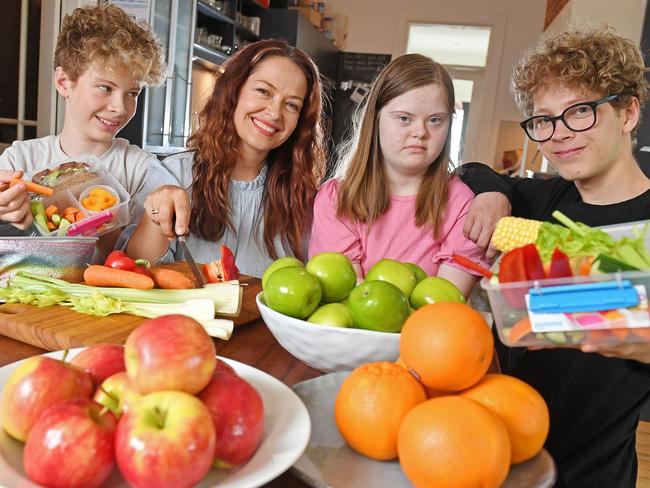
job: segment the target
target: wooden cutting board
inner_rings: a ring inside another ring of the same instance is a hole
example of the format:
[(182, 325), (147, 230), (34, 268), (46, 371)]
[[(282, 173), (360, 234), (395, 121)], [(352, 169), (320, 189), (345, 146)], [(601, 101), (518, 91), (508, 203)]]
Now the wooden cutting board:
[[(0, 309), (0, 334), (51, 351), (69, 348), (80, 347), (102, 342), (115, 343), (124, 343), (129, 333), (146, 319), (128, 314), (117, 314), (106, 317), (96, 317), (76, 312), (62, 306), (38, 307), (20, 304), (1, 304)], [(254, 297), (261, 291), (261, 280), (243, 274), (239, 281), (244, 284), (242, 305), (239, 317), (232, 319), (236, 326), (255, 320), (260, 316)], [(166, 266), (191, 276), (189, 269), (185, 263), (176, 263)]]

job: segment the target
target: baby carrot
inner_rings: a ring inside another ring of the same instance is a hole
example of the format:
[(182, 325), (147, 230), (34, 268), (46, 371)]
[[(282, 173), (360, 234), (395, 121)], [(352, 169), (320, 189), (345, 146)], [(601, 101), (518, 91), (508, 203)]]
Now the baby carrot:
[(30, 192), (46, 196), (50, 196), (54, 194), (54, 190), (53, 189), (17, 178), (13, 178), (10, 183), (10, 187), (14, 186), (21, 183), (25, 185), (28, 192)]
[(155, 283), (159, 288), (166, 289), (187, 289), (196, 288), (194, 282), (188, 277), (182, 273), (173, 270), (162, 268), (153, 268), (151, 271), (153, 275)]
[(86, 268), (83, 275), (85, 283), (90, 286), (113, 287), (120, 287), (146, 290), (154, 288), (154, 281), (149, 277), (135, 272), (122, 270), (100, 265), (91, 265)]

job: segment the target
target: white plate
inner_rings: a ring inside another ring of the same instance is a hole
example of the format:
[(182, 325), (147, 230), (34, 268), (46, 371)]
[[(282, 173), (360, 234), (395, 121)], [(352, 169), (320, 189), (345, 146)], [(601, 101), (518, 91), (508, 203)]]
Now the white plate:
[[(250, 488), (260, 486), (282, 474), (298, 459), (306, 447), (311, 433), (311, 422), (305, 406), (296, 394), (288, 387), (278, 380), (266, 373), (245, 364), (225, 358), (220, 358), (232, 366), (240, 376), (251, 384), (260, 394), (263, 400), (265, 413), (264, 435), (260, 446), (253, 458), (239, 469), (228, 471), (211, 470), (197, 487), (202, 488), (214, 487), (223, 488)], [(0, 428), (0, 486), (8, 488), (34, 488), (38, 486), (28, 479), (22, 467), (23, 444), (13, 439)], [(128, 487), (116, 468), (109, 479), (103, 486), (107, 488)], [(18, 361), (0, 368), (0, 388), (3, 387), (11, 373), (22, 361)], [(62, 350), (45, 355), (57, 358), (62, 358)], [(84, 348), (70, 350), (68, 358), (71, 358)]]

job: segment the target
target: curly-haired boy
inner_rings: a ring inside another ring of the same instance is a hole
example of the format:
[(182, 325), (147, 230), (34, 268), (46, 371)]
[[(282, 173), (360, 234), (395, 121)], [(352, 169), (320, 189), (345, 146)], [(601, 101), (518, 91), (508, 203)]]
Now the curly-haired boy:
[(142, 21), (137, 21), (118, 7), (109, 5), (92, 5), (75, 10), (64, 18), (56, 45), (54, 64), (54, 84), (57, 91), (65, 100), (65, 117), (61, 134), (25, 141), (15, 141), (0, 157), (0, 220), (22, 230), (27, 229), (32, 221), (28, 195), (24, 185), (8, 186), (10, 179), (65, 160), (87, 158), (102, 165), (134, 196), (143, 186), (148, 167), (156, 160), (154, 156), (123, 139), (115, 138), (116, 133), (126, 125), (135, 113), (138, 95), (143, 87), (162, 84), (166, 69), (163, 52), (149, 25)]
[[(552, 211), (559, 210), (575, 220), (596, 226), (650, 219), (650, 181), (641, 170), (633, 156), (634, 136), (648, 92), (643, 57), (637, 45), (603, 26), (589, 31), (569, 31), (545, 39), (523, 57), (514, 70), (513, 89), (517, 103), (525, 115), (522, 127), (561, 177), (546, 179), (516, 179), (496, 174), (487, 166), (476, 163), (464, 166), (461, 177), (478, 194), (468, 215), (466, 231), (470, 237), (487, 244), (495, 221), (512, 207), (512, 215), (550, 221)], [(546, 399), (551, 416), (551, 427), (546, 446), (558, 465), (560, 487), (635, 487), (637, 471), (635, 436), (641, 408), (650, 398), (650, 344), (630, 344), (608, 348), (584, 345), (581, 349), (550, 349), (533, 351), (507, 348), (500, 343), (500, 357), (504, 372), (519, 377), (537, 389)]]

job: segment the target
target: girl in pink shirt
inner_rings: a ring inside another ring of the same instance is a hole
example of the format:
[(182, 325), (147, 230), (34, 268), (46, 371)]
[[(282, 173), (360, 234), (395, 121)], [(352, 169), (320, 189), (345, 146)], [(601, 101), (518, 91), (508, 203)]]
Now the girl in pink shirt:
[(422, 55), (410, 54), (396, 58), (382, 71), (374, 82), (356, 126), (355, 134), (334, 178), (324, 184), (316, 197), (309, 251), (310, 256), (325, 251), (340, 251), (350, 258), (360, 278), (380, 259), (389, 258), (418, 264), (429, 274), (446, 278), (458, 286), (464, 295), (468, 296), (477, 278), (452, 260), (451, 253), (458, 253), (486, 265), (482, 250), (463, 235), (464, 220), (474, 195), (466, 185), (449, 173), (449, 150), (454, 101), (454, 91), (451, 78), (441, 65)]

